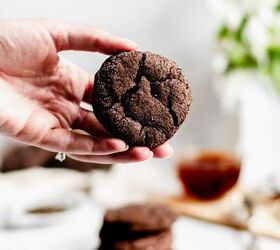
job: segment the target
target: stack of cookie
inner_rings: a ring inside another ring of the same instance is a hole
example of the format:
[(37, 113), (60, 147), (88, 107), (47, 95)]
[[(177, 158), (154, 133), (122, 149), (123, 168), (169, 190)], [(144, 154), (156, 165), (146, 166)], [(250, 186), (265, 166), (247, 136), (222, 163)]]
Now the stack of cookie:
[(99, 250), (172, 250), (172, 235), (171, 226), (176, 219), (176, 215), (171, 210), (164, 206), (152, 204), (146, 204), (144, 205), (133, 205), (122, 208), (107, 211), (102, 228), (100, 232), (101, 245)]

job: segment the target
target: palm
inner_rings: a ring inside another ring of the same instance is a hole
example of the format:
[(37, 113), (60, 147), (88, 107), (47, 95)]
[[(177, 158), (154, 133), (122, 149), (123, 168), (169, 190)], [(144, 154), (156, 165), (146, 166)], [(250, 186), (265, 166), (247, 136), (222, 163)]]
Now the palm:
[[(13, 119), (15, 120), (14, 127), (6, 129), (23, 141), (30, 143), (34, 143), (38, 142), (45, 137), (50, 130), (56, 128), (64, 128), (69, 129), (78, 118), (80, 109), (79, 105), (83, 98), (86, 89), (90, 81), (90, 75), (71, 64), (60, 59), (57, 55), (57, 51), (55, 43), (50, 34), (44, 31), (41, 25), (38, 29), (22, 31), (25, 26), (19, 27), (17, 24), (18, 33), (13, 29), (14, 39), (16, 44), (7, 50), (5, 50), (10, 52), (5, 56), (5, 60), (0, 62), (0, 79), (7, 87), (7, 91), (15, 93), (16, 97), (10, 100), (14, 103), (20, 103), (20, 107), (14, 109)], [(26, 38), (22, 40), (17, 38), (23, 31)], [(2, 43), (2, 46), (8, 47), (11, 45)], [(28, 137), (24, 138), (28, 129)]]
[[(86, 83), (85, 79), (89, 77), (84, 73), (80, 72), (66, 63), (59, 62), (57, 65), (57, 69), (51, 74), (43, 74), (39, 77), (33, 76), (20, 77), (6, 74), (2, 72), (2, 78), (13, 91), (13, 92), (17, 92), (17, 100), (21, 105), (20, 109), (14, 109), (14, 119), (17, 119), (16, 127), (11, 130), (20, 137), (23, 135), (27, 125), (29, 125), (29, 130), (35, 134), (31, 138), (36, 140), (45, 135), (50, 129), (59, 127), (68, 129), (72, 127), (72, 125), (79, 115), (79, 105), (82, 100), (86, 87)], [(78, 81), (78, 79), (82, 79), (83, 77), (84, 81)], [(23, 118), (23, 110), (25, 115)]]
[[(79, 107), (82, 100), (88, 100), (93, 86), (93, 77), (85, 71), (62, 59), (58, 55), (59, 51), (68, 49), (94, 51), (110, 54), (120, 51), (133, 49), (135, 46), (124, 40), (113, 36), (105, 32), (88, 27), (64, 24), (46, 20), (25, 20), (20, 22), (14, 21), (0, 22), (0, 132), (24, 143), (31, 144), (55, 151), (64, 151), (79, 160), (101, 162), (117, 162), (143, 160), (149, 156), (150, 151), (146, 148), (146, 155), (144, 149), (131, 149), (127, 152), (117, 153), (126, 150), (125, 142), (112, 138), (103, 138), (105, 132), (91, 112), (86, 112)], [(68, 131), (73, 127), (84, 131), (81, 133)], [(166, 156), (163, 150), (154, 150), (155, 154)]]

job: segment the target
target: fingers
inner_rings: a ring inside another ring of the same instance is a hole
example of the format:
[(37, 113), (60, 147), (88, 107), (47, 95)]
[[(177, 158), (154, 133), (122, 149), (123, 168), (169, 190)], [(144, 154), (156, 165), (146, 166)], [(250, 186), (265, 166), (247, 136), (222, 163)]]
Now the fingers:
[(68, 50), (77, 50), (98, 52), (106, 54), (114, 54), (119, 52), (126, 51), (136, 50), (137, 46), (135, 43), (129, 40), (115, 36), (101, 29), (95, 28), (90, 26), (82, 25), (70, 24), (56, 21), (49, 21), (46, 25), (56, 45), (57, 51)]
[(68, 154), (91, 155), (107, 155), (115, 153), (122, 152), (128, 149), (126, 143), (121, 140), (112, 138), (99, 138), (97, 139), (89, 135), (78, 133), (74, 131), (70, 131), (65, 129), (57, 128), (58, 129), (53, 129), (49, 131), (47, 135), (41, 141), (39, 146), (49, 150), (54, 151), (64, 152)]
[(94, 83), (93, 79), (89, 81), (86, 87), (83, 98), (83, 101), (87, 103), (91, 103), (92, 96)]
[(124, 163), (139, 162), (144, 161), (148, 159), (153, 157), (153, 154), (148, 148), (144, 147), (135, 147), (123, 152), (110, 155), (98, 156), (80, 155), (76, 155), (70, 154), (69, 156), (74, 159), (77, 160), (85, 162), (92, 162), (104, 164), (119, 163)]
[(109, 134), (97, 120), (95, 116), (92, 112), (81, 109), (80, 110), (78, 118), (73, 125), (74, 130), (75, 129), (79, 129), (83, 130), (87, 132), (91, 135), (104, 137), (108, 137), (109, 135)]
[[(110, 135), (103, 127), (98, 121), (93, 113), (89, 111), (83, 110), (81, 108), (80, 114), (76, 122), (74, 123), (73, 128), (75, 128), (83, 130), (87, 132), (92, 135), (99, 136), (107, 137)], [(151, 150), (152, 151), (155, 158), (167, 158), (171, 157), (173, 153), (173, 149), (168, 142), (165, 143)]]
[(168, 142), (165, 143), (157, 147), (152, 150), (155, 158), (167, 158), (171, 157), (173, 153), (173, 149)]
[(118, 163), (122, 163), (141, 162), (153, 157), (158, 158), (166, 158), (171, 156), (173, 152), (173, 150), (168, 143), (159, 146), (151, 151), (151, 150), (145, 147), (135, 147), (123, 152), (110, 155), (102, 156), (77, 155), (68, 155), (72, 158), (80, 161), (87, 162), (92, 162), (104, 164)]

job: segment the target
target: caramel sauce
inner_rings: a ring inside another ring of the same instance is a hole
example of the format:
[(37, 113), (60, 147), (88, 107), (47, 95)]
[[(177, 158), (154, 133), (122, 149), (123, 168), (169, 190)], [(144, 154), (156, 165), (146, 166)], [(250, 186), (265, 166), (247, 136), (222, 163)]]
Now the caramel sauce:
[(191, 197), (206, 200), (212, 199), (216, 199), (221, 197), (225, 194), (237, 183), (240, 173), (240, 161), (233, 156), (224, 152), (216, 151), (209, 152), (203, 152), (199, 153), (193, 157), (186, 158), (180, 161), (178, 165), (178, 176), (183, 186), (185, 193)]

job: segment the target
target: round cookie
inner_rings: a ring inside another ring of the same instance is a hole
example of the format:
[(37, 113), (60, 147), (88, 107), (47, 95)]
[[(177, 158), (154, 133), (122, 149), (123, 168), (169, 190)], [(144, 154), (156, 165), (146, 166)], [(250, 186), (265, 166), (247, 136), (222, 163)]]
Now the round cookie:
[(119, 241), (114, 243), (113, 245), (113, 249), (116, 250), (167, 250), (172, 248), (172, 234), (171, 230), (168, 230), (156, 235), (152, 235), (148, 237), (142, 238), (137, 239), (133, 241)]
[(170, 228), (170, 227), (176, 219), (176, 215), (170, 209), (165, 206), (157, 204), (145, 204), (143, 205), (132, 205), (122, 208), (118, 209), (110, 210), (105, 214), (103, 227), (110, 230), (110, 226), (111, 227), (118, 231), (128, 232), (145, 232), (162, 231)]
[(118, 241), (114, 242), (110, 245), (105, 244), (100, 246), (99, 250), (130, 250), (171, 250), (172, 248), (172, 233), (170, 229), (165, 231), (164, 231), (154, 235), (150, 235), (146, 237), (135, 239), (136, 240)]
[(100, 231), (99, 236), (101, 242), (106, 242), (107, 244), (111, 244), (116, 241), (130, 241), (135, 240), (139, 238), (143, 238), (151, 235), (152, 234), (156, 234), (162, 232), (160, 231), (131, 231), (130, 228), (131, 227), (129, 224), (117, 223), (104, 223)]
[(93, 109), (96, 116), (100, 122), (112, 135), (121, 139), (131, 146), (145, 146), (152, 148), (162, 144), (173, 136), (185, 119), (190, 107), (192, 99), (190, 89), (186, 79), (175, 63), (162, 56), (147, 52), (142, 52), (135, 51), (131, 52), (125, 52), (109, 57), (102, 65), (100, 69), (96, 74), (92, 100)]

